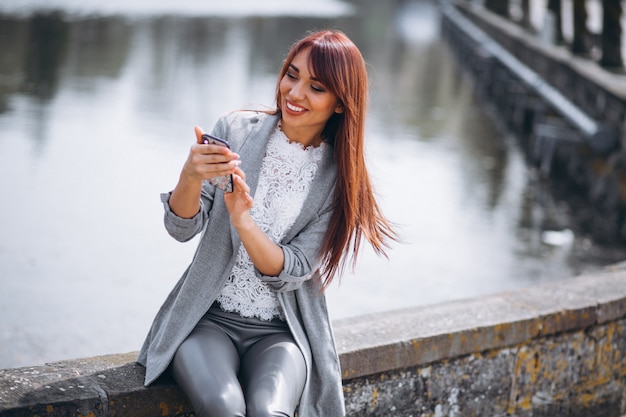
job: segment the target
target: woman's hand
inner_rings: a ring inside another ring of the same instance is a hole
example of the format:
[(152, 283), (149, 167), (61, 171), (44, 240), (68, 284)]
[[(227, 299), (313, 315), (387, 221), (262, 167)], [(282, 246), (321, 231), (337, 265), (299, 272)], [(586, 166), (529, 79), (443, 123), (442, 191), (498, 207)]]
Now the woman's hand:
[(232, 174), (240, 164), (239, 155), (222, 146), (203, 144), (202, 136), (204, 132), (200, 127), (195, 126), (196, 143), (191, 148), (187, 159), (183, 166), (178, 182), (170, 197), (169, 203), (172, 211), (181, 218), (191, 218), (198, 213), (200, 206), (200, 199), (202, 187), (202, 181), (215, 177)]
[(239, 155), (224, 146), (209, 144), (203, 144), (202, 135), (205, 132), (199, 127), (195, 125), (196, 140), (196, 144), (192, 145), (187, 159), (183, 167), (181, 175), (187, 180), (191, 182), (201, 182), (216, 177), (233, 174), (235, 170), (240, 164)]
[(252, 227), (254, 221), (251, 216), (249, 211), (253, 206), (254, 202), (250, 194), (250, 189), (245, 180), (245, 173), (238, 166), (232, 176), (234, 188), (232, 193), (225, 193), (224, 195), (225, 203), (230, 215), (231, 222), (235, 228), (239, 230), (248, 227)]
[(254, 204), (253, 199), (250, 194), (250, 189), (245, 180), (245, 173), (237, 167), (233, 175), (234, 189), (233, 193), (224, 193), (225, 204), (230, 215), (231, 224), (236, 228), (242, 243), (255, 266), (262, 274), (269, 276), (278, 276), (282, 270), (284, 265), (284, 255), (281, 247), (271, 241), (258, 225), (252, 217), (250, 211)]

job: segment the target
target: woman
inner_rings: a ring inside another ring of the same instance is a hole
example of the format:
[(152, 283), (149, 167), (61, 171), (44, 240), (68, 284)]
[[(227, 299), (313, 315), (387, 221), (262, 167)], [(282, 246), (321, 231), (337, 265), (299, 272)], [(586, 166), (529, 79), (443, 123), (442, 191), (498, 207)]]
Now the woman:
[[(345, 415), (340, 368), (323, 291), (343, 269), (349, 257), (355, 262), (363, 236), (379, 254), (395, 235), (374, 199), (363, 153), (364, 120), (367, 97), (367, 78), (365, 64), (357, 47), (340, 31), (322, 31), (308, 35), (293, 46), (281, 69), (276, 94), (277, 109), (272, 112), (235, 111), (219, 119), (211, 134), (229, 141), (231, 149), (201, 142), (203, 131), (196, 126), (197, 144), (193, 145), (174, 191), (162, 195), (167, 231), (182, 242), (202, 233), (194, 259), (159, 311), (137, 360), (146, 367), (146, 386), (168, 369), (191, 401), (197, 416), (294, 416), (297, 407), (299, 417), (335, 417)], [(207, 181), (232, 174), (234, 192), (224, 192)]]

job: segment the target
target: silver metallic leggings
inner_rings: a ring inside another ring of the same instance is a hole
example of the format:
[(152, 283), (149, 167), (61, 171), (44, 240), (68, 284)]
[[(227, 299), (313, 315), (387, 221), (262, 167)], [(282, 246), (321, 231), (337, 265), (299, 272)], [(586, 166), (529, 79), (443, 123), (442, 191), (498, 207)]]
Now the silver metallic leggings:
[(293, 417), (305, 383), (306, 369), (303, 355), (296, 344), (286, 323), (280, 320), (266, 321), (254, 318), (242, 318), (239, 314), (224, 312), (215, 303), (179, 348), (172, 362), (171, 368), (174, 379), (189, 398), (198, 417)]

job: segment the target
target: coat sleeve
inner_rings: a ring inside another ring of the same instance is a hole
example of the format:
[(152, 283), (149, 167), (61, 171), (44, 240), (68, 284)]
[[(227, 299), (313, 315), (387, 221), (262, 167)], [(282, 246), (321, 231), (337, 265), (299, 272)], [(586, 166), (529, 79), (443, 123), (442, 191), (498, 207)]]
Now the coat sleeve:
[(320, 249), (328, 229), (332, 212), (331, 206), (332, 202), (331, 192), (321, 212), (289, 242), (283, 242), (279, 244), (283, 250), (284, 256), (284, 264), (283, 269), (278, 276), (267, 276), (262, 274), (257, 270), (256, 272), (258, 277), (269, 285), (272, 290), (279, 292), (292, 291), (297, 289), (305, 282), (315, 276), (321, 260)]
[(203, 230), (205, 225), (208, 220), (210, 211), (212, 205), (215, 192), (215, 188), (205, 180), (201, 194), (200, 208), (198, 213), (193, 218), (184, 218), (180, 217), (173, 212), (169, 204), (169, 200), (172, 192), (164, 193), (161, 194), (161, 201), (164, 206), (164, 224), (167, 231), (175, 240), (182, 242), (186, 242), (190, 240)]

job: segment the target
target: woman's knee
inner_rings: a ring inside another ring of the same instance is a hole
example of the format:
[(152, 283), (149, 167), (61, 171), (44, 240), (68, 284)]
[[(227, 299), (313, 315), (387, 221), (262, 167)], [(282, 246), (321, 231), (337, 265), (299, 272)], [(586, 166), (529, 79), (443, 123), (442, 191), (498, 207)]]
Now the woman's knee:
[(271, 404), (261, 401), (249, 401), (247, 407), (247, 417), (290, 417), (294, 416), (293, 411), (291, 412), (286, 411), (277, 409)]
[(246, 417), (246, 407), (243, 395), (238, 387), (228, 386), (224, 386), (223, 389), (216, 389), (206, 390), (201, 394), (191, 399), (195, 412), (198, 417)]

